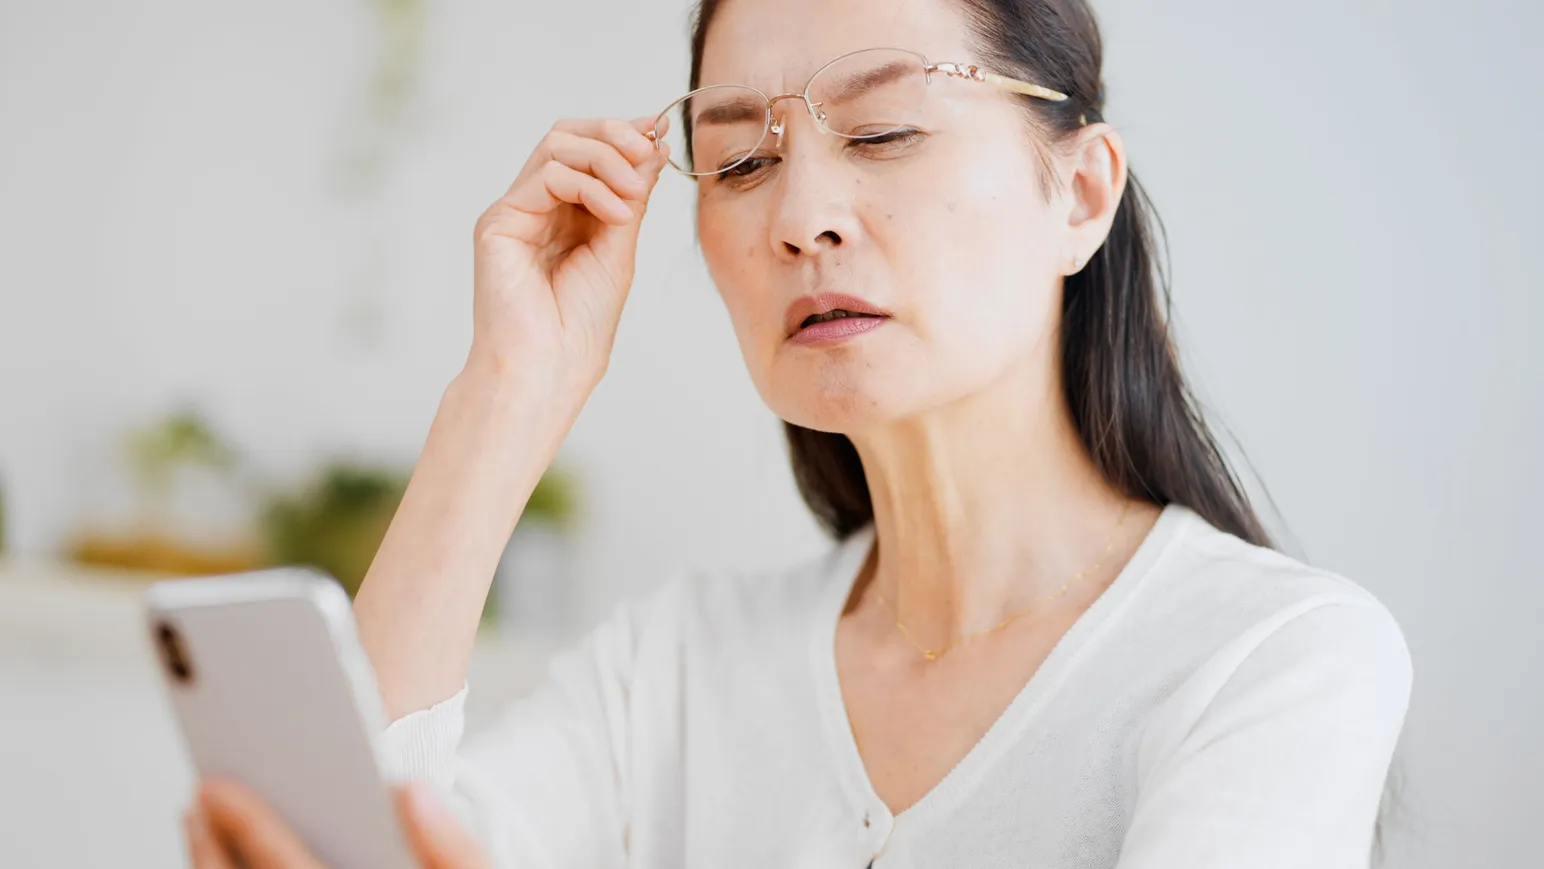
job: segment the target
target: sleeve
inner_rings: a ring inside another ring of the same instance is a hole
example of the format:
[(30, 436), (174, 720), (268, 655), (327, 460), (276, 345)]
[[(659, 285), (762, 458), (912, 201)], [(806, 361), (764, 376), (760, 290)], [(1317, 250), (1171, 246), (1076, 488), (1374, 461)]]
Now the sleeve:
[(1199, 711), (1157, 738), (1158, 748), (1145, 747), (1133, 816), (1117, 869), (1217, 869), (1246, 866), (1262, 869), (1345, 869), (1369, 866), (1381, 795), (1408, 703), (1412, 674), (1408, 650), (1397, 623), (1377, 601), (1356, 599), (1301, 608), (1212, 659), (1179, 693), (1194, 689), (1210, 699), (1188, 704)]
[(644, 606), (625, 605), (574, 648), (555, 656), (538, 688), (503, 711), (498, 722), (462, 745), (466, 688), (431, 708), (408, 714), (389, 725), (379, 741), (383, 764), (390, 780), (426, 780), (443, 793), (461, 819), (486, 848), (493, 866), (526, 869), (578, 866), (606, 869), (625, 866), (628, 813), (624, 800), (628, 767), (629, 691)]

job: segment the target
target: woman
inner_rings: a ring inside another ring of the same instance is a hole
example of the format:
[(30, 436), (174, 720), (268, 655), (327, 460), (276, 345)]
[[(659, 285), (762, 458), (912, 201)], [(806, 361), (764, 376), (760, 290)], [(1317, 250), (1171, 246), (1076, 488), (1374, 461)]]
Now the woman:
[[(1167, 330), (1147, 211), (1117, 131), (1101, 120), (1100, 43), (1092, 13), (1081, 0), (704, 0), (695, 24), (691, 86), (711, 85), (654, 120), (559, 122), (476, 229), (475, 336), (465, 369), (448, 388), (409, 491), (356, 602), (360, 630), (395, 720), (384, 740), (395, 774), (439, 787), (496, 865), (601, 867), (854, 866), (1346, 867), (1367, 865), (1383, 783), (1406, 708), (1411, 670), (1401, 632), (1386, 610), (1355, 584), (1274, 553), (1186, 391)], [(625, 608), (554, 665), (545, 684), (474, 745), (459, 749), (465, 677), (476, 624), (499, 552), (533, 487), (604, 369), (631, 278), (639, 220), (667, 162), (696, 179), (700, 243), (760, 395), (785, 422), (803, 496), (838, 543), (829, 555), (778, 573), (676, 578), (646, 602)], [(206, 865), (219, 865), (218, 836), (262, 857), (290, 835), (229, 786), (213, 785), (192, 825)], [(409, 814), (427, 865), (470, 865), (466, 844)]]

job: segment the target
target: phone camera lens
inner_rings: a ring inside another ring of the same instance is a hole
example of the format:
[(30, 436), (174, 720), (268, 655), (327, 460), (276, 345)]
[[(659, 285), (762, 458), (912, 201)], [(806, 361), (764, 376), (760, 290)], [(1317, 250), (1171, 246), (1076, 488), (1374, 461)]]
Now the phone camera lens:
[(157, 625), (156, 630), (157, 645), (164, 665), (178, 683), (186, 684), (192, 681), (193, 673), (189, 660), (179, 634), (170, 624), (162, 622)]

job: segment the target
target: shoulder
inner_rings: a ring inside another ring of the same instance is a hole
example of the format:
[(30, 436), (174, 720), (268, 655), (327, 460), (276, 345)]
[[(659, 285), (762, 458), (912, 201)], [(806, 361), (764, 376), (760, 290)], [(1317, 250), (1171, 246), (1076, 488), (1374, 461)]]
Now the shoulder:
[(1393, 643), (1404, 644), (1402, 633), (1392, 614), (1370, 591), (1343, 575), (1310, 565), (1283, 553), (1248, 542), (1216, 528), (1188, 508), (1171, 507), (1176, 514), (1173, 537), (1139, 590), (1148, 605), (1168, 614), (1174, 627), (1219, 639), (1248, 641), (1249, 636), (1262, 636), (1312, 612), (1326, 608), (1354, 613), (1340, 618)]
[(1175, 506), (1177, 528), (1172, 545), (1166, 553), (1164, 569), (1155, 573), (1161, 593), (1185, 600), (1204, 609), (1236, 609), (1242, 616), (1266, 610), (1290, 608), (1313, 601), (1336, 601), (1382, 609), (1381, 603), (1363, 586), (1337, 573), (1308, 564), (1276, 550), (1256, 545), (1216, 528), (1189, 508)]
[(1225, 689), (1231, 693), (1248, 692), (1250, 685), (1314, 687), (1322, 697), (1375, 705), (1397, 718), (1403, 715), (1412, 676), (1411, 658), (1403, 632), (1393, 615), (1371, 592), (1344, 576), (1303, 563), (1282, 553), (1252, 544), (1214, 528), (1195, 513), (1179, 508), (1182, 515), (1173, 540), (1140, 591), (1146, 605), (1136, 607), (1135, 624), (1150, 623), (1152, 639), (1163, 637), (1183, 652), (1177, 701), (1197, 712)]

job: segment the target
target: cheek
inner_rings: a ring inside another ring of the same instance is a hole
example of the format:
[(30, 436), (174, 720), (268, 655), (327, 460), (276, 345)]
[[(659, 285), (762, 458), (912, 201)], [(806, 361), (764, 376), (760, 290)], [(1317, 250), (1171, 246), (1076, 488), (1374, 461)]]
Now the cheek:
[(766, 231), (760, 216), (747, 209), (735, 209), (700, 201), (698, 206), (697, 234), (709, 275), (725, 306), (747, 362), (754, 363), (752, 356), (759, 344), (753, 336), (766, 334), (769, 305), (766, 300), (772, 289), (769, 283), (773, 270), (765, 241)]
[(895, 273), (909, 284), (907, 295), (916, 302), (916, 328), (939, 354), (959, 358), (961, 365), (999, 366), (1005, 354), (1023, 353), (1047, 327), (1055, 292), (1054, 255), (1047, 240), (1054, 238), (1051, 209), (1042, 199), (1033, 165), (1018, 150), (970, 148), (968, 153), (939, 155), (934, 171), (909, 173), (904, 182), (891, 190), (897, 216), (885, 221)]

